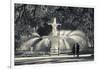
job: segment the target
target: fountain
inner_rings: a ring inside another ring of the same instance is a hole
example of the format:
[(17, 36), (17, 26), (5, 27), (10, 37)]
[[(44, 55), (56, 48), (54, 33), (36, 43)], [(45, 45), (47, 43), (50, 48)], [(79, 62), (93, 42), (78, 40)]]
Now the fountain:
[(20, 49), (23, 50), (30, 50), (34, 52), (41, 52), (48, 53), (52, 55), (54, 55), (52, 54), (58, 55), (62, 53), (66, 53), (71, 52), (72, 48), (75, 43), (78, 43), (80, 46), (80, 50), (83, 50), (87, 48), (88, 47), (87, 43), (88, 45), (87, 39), (85, 35), (82, 31), (77, 30), (73, 31), (69, 30), (59, 30), (58, 32), (57, 27), (58, 25), (62, 25), (61, 24), (57, 24), (56, 22), (56, 18), (54, 18), (54, 22), (53, 23), (49, 23), (47, 24), (52, 26), (52, 30), (51, 35), (45, 36), (40, 37), (37, 33), (37, 35), (34, 35), (34, 37), (22, 44)]

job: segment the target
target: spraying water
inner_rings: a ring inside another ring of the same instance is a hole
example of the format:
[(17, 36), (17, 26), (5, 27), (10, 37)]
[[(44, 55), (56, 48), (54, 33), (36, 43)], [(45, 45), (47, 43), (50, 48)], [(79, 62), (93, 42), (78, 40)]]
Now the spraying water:
[[(52, 30), (51, 35), (47, 36), (45, 36), (39, 37), (41, 36), (35, 37), (37, 35), (34, 35), (34, 37), (22, 44), (21, 49), (22, 50), (29, 50), (30, 48), (34, 48), (30, 50), (36, 51), (40, 51), (45, 52), (49, 51), (52, 55), (53, 52), (53, 54), (57, 54), (61, 52), (66, 52), (67, 50), (71, 50), (74, 44), (77, 43), (80, 45), (80, 49), (83, 50), (85, 48), (87, 48), (88, 44), (87, 46), (88, 43), (86, 42), (88, 42), (86, 37), (84, 33), (81, 31), (77, 30), (73, 31), (69, 30), (59, 30), (58, 32), (57, 27), (57, 26), (61, 24), (56, 24), (56, 18), (54, 18), (54, 20), (53, 24), (49, 24), (51, 23), (48, 24), (52, 26)], [(36, 32), (32, 34), (37, 34), (38, 35)]]

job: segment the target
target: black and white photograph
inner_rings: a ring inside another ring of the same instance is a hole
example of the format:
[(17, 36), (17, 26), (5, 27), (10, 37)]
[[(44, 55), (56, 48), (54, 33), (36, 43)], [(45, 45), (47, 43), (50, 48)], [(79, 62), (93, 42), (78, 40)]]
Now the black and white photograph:
[(48, 5), (34, 4), (16, 3), (14, 3), (14, 64), (15, 66), (22, 65), (42, 64), (45, 64), (50, 63), (48, 64), (57, 63), (81, 62), (92, 61), (94, 60), (94, 8), (81, 6), (83, 7), (69, 6)]

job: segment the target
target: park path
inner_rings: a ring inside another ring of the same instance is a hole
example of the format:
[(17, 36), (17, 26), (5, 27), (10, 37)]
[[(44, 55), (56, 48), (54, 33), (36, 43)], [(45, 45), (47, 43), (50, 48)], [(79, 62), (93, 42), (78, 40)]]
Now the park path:
[(84, 61), (88, 61), (93, 60), (93, 56), (92, 58), (91, 54), (88, 54), (84, 55), (80, 55), (79, 59), (78, 57), (74, 57), (73, 55), (63, 55), (57, 56), (59, 55), (50, 56), (36, 57), (27, 57), (21, 58), (17, 58), (13, 59), (15, 60), (15, 65), (19, 65), (32, 64), (36, 64), (49, 63), (57, 63), (70, 62), (75, 62)]

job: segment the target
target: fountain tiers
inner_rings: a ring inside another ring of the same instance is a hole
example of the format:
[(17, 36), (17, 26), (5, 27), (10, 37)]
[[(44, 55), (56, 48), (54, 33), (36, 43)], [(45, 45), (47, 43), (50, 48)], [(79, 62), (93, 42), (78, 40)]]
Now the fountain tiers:
[(57, 26), (62, 24), (57, 24), (56, 22), (56, 18), (54, 18), (54, 22), (52, 24), (50, 23), (47, 24), (52, 26), (52, 35), (50, 36), (51, 38), (50, 37), (51, 43), (51, 48), (50, 51), (51, 49), (50, 53), (53, 54), (59, 54), (59, 36), (60, 38), (58, 31), (57, 30)]

